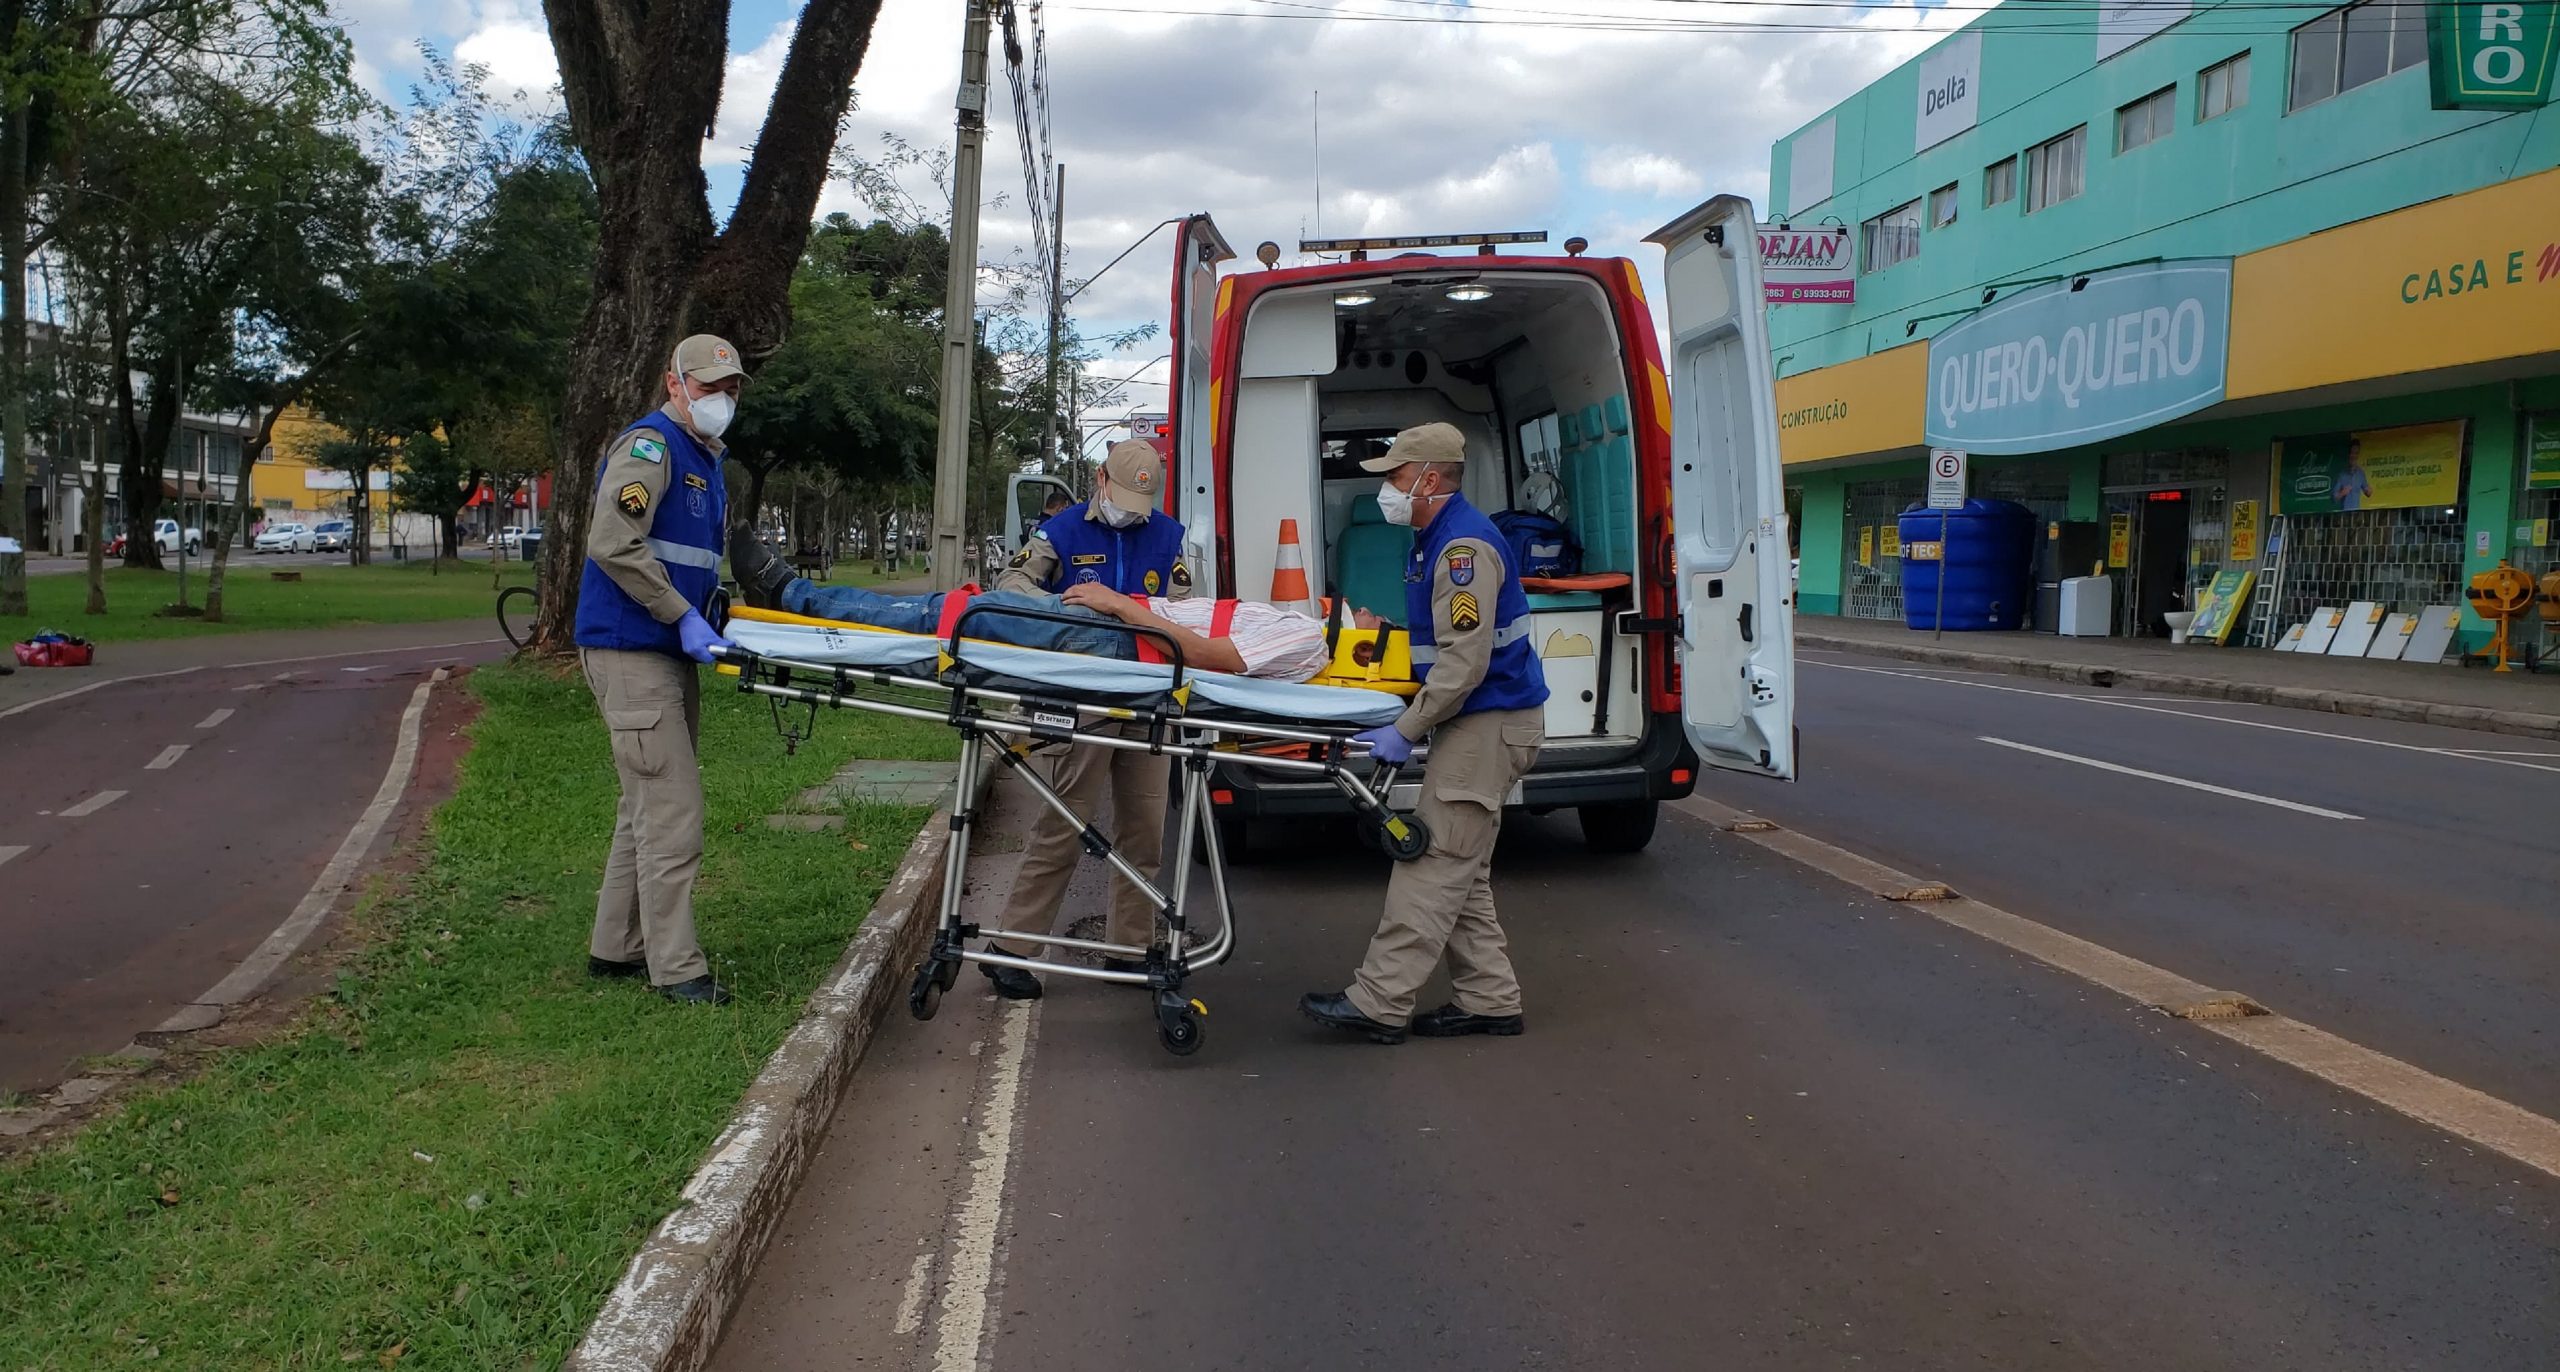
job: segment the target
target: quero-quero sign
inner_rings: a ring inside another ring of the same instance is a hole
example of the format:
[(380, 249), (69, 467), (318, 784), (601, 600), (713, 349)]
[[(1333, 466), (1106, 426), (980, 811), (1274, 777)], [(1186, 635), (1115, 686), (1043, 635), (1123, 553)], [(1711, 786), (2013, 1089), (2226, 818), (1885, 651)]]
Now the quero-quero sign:
[(1998, 455), (2040, 452), (2094, 442), (2157, 425), (2215, 404), (2224, 397), (2228, 354), (2231, 260), (2218, 258), (2174, 260), (2058, 281), (1998, 300), (1940, 333), (1929, 344), (1930, 381), (1924, 435), (1928, 445)]
[(2435, 109), (2520, 109), (2542, 106), (2553, 97), (2555, 55), (2560, 53), (2560, 18), (2550, 0), (2436, 0), (2428, 6), (2431, 103)]

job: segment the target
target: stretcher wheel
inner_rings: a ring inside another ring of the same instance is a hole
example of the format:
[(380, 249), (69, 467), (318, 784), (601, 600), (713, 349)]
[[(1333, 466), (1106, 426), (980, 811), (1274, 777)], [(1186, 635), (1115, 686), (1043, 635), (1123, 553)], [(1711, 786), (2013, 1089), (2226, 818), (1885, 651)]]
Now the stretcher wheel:
[(940, 972), (941, 964), (929, 960), (919, 966), (910, 991), (909, 1006), (912, 1016), (919, 1021), (930, 1021), (937, 1013), (942, 994), (950, 983)]
[(1156, 1008), (1160, 1041), (1166, 1050), (1178, 1056), (1190, 1056), (1198, 1050), (1205, 1037), (1205, 1007), (1199, 1001), (1184, 997), (1180, 992), (1167, 990), (1158, 994)]
[(1381, 846), (1397, 862), (1407, 862), (1417, 859), (1427, 851), (1430, 843), (1430, 833), (1426, 824), (1416, 815), (1397, 814), (1391, 811), (1386, 813), (1376, 826)]
[(935, 970), (934, 980), (941, 989), (947, 991), (956, 984), (961, 968), (960, 960), (955, 957), (935, 960), (932, 964)]

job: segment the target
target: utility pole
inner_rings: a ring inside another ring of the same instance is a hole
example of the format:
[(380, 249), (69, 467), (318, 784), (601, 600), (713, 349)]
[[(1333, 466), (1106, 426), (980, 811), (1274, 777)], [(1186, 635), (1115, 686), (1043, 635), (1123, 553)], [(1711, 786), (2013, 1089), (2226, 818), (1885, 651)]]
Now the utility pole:
[(1048, 339), (1044, 428), (1041, 453), (1043, 473), (1054, 473), (1058, 428), (1058, 380), (1065, 294), (1063, 288), (1063, 213), (1066, 166), (1060, 163), (1055, 170), (1052, 240), (1052, 261), (1050, 265)]
[(955, 589), (964, 579), (965, 512), (971, 396), (975, 347), (974, 308), (991, 0), (966, 0), (963, 65), (956, 103), (953, 205), (946, 301), (930, 569), (932, 585), (937, 591)]

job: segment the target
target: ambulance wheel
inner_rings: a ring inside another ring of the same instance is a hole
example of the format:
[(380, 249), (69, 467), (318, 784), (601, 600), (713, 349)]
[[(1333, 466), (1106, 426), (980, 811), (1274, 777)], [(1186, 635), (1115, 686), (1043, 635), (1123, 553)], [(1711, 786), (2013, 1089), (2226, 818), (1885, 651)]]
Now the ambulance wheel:
[(1656, 799), (1580, 806), (1577, 811), (1587, 850), (1603, 854), (1631, 854), (1641, 851), (1649, 845), (1657, 826), (1660, 806)]
[(1156, 1008), (1159, 1038), (1166, 1050), (1178, 1056), (1190, 1056), (1198, 1050), (1205, 1037), (1204, 1008), (1199, 1001), (1186, 998), (1179, 991), (1159, 992)]
[(919, 967), (910, 991), (909, 1006), (912, 1016), (919, 1021), (929, 1021), (935, 1017), (946, 984), (938, 974), (938, 964), (928, 961)]

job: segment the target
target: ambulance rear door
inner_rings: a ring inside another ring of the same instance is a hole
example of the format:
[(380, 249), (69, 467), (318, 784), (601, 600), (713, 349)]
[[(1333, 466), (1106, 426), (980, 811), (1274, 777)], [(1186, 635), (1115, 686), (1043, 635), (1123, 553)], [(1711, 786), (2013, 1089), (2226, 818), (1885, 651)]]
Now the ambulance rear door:
[(1743, 198), (1720, 195), (1648, 237), (1665, 250), (1664, 283), (1669, 320), (1668, 372), (1672, 417), (1671, 488), (1682, 712), (1686, 733), (1701, 758), (1711, 766), (1794, 778), (1794, 694), (1789, 549), (1771, 367), (1752, 207)]
[(1212, 360), (1219, 265), (1235, 255), (1206, 213), (1185, 218), (1178, 227), (1170, 310), (1170, 369), (1167, 414), (1171, 427), (1169, 510), (1186, 525), (1186, 559), (1196, 578), (1195, 595), (1219, 596), (1214, 548), (1216, 502), (1212, 489), (1216, 389)]

